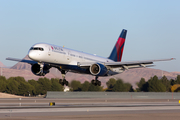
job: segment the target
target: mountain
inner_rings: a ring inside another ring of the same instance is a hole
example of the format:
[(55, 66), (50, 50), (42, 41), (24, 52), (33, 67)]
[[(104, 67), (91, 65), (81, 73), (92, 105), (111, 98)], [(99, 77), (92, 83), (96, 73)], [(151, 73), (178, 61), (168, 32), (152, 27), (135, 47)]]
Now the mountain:
[[(20, 62), (19, 62), (12, 67), (11, 68), (11, 69), (24, 70), (31, 70), (31, 65), (26, 63)], [(22, 59), (25, 59), (29, 60), (31, 59), (27, 56), (29, 55), (26, 56)]]
[(1, 61), (0, 63), (0, 67), (6, 67)]
[[(116, 78), (116, 79), (120, 78), (124, 80), (124, 82), (128, 82), (132, 84), (135, 88), (136, 84), (137, 81), (138, 83), (143, 76), (147, 82), (147, 80), (155, 75), (159, 77), (160, 78), (164, 75), (169, 79), (175, 79), (180, 73), (180, 72), (169, 72), (156, 69), (148, 68), (139, 68), (137, 69), (131, 69), (124, 72), (120, 74), (114, 76), (104, 77), (99, 77), (99, 79), (104, 87), (106, 87), (106, 82), (111, 78)], [(3, 68), (3, 75), (7, 77), (5, 78), (8, 78), (12, 76), (21, 76), (25, 78), (27, 80), (34, 79), (36, 80), (40, 77), (35, 75), (31, 72), (31, 65), (26, 63), (22, 63), (20, 62), (18, 63), (12, 67), (10, 68), (12, 69)], [(95, 77), (91, 75), (72, 73), (68, 72), (66, 75), (66, 79), (70, 82), (73, 80), (78, 80), (82, 82), (82, 83), (85, 81), (90, 81), (95, 78)], [(50, 71), (45, 77), (50, 78), (62, 78), (61, 75), (60, 71), (55, 68), (51, 68)], [(29, 59), (27, 55), (25, 58), (25, 59)]]

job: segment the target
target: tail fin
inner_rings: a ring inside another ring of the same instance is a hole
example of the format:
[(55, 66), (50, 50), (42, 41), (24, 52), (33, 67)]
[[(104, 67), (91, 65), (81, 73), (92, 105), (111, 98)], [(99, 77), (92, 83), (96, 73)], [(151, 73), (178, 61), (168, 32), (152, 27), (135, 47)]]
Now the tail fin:
[(123, 29), (114, 47), (109, 57), (109, 59), (113, 60), (117, 62), (118, 60), (120, 62), (122, 58), (123, 50), (125, 42), (125, 41), (127, 30)]

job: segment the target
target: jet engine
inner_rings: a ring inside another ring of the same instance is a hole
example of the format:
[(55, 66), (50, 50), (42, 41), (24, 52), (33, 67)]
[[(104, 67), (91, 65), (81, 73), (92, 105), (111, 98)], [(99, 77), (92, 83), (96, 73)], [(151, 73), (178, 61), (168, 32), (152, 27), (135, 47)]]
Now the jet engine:
[(50, 66), (45, 64), (46, 65), (42, 64), (36, 64), (38, 63), (34, 64), (33, 64), (31, 68), (31, 70), (33, 73), (34, 74), (38, 76), (44, 76), (48, 73), (49, 73)]
[(108, 70), (107, 70), (106, 66), (103, 65), (99, 63), (94, 63), (96, 64), (92, 64), (89, 69), (91, 74), (95, 76), (103, 76), (107, 74)]

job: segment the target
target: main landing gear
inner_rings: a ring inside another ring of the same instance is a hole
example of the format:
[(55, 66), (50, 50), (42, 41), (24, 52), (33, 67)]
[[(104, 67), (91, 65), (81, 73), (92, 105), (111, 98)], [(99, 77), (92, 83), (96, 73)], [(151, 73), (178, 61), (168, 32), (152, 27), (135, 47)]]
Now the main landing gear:
[(98, 76), (96, 76), (94, 81), (94, 78), (91, 82), (93, 85), (97, 86), (101, 86), (101, 81), (97, 80), (98, 78)]
[(66, 81), (65, 76), (67, 72), (65, 70), (61, 70), (61, 74), (63, 79), (60, 79), (59, 82), (62, 86), (66, 85), (67, 87), (69, 83), (70, 82)]

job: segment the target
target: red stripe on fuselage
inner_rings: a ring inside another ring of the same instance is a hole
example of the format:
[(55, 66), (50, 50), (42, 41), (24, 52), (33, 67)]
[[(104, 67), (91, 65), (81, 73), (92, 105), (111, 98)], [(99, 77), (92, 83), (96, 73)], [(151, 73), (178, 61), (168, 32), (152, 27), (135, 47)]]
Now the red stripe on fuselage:
[(121, 61), (123, 51), (125, 39), (124, 38), (120, 38), (120, 36), (116, 44), (117, 56), (117, 60), (120, 61)]

